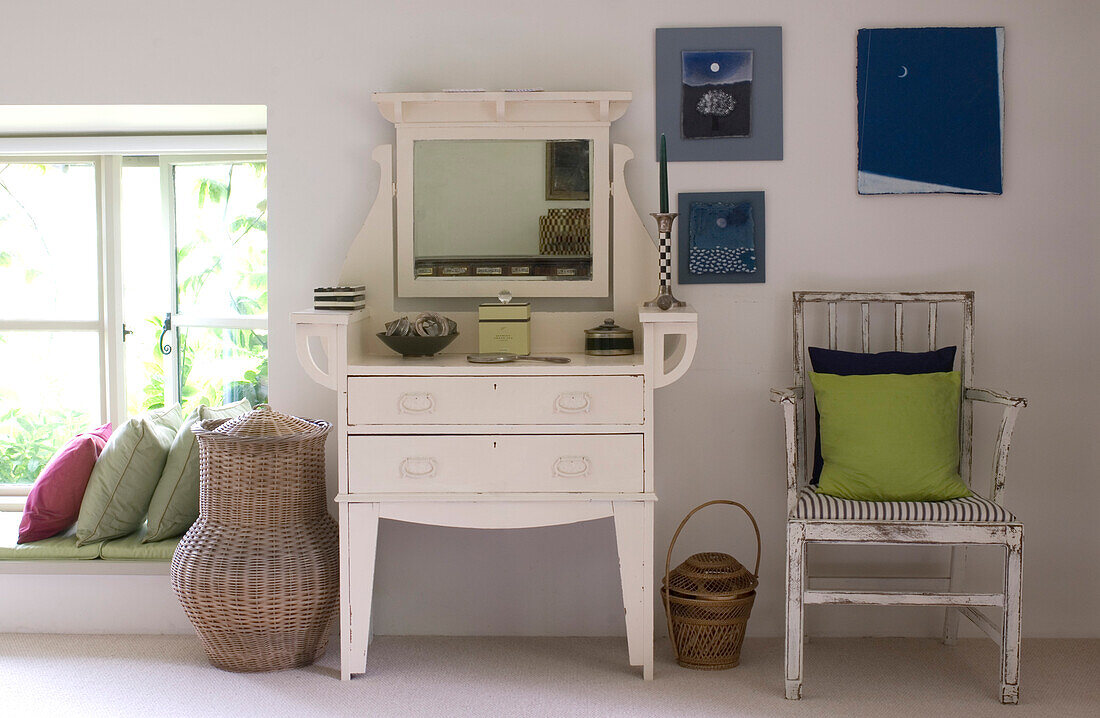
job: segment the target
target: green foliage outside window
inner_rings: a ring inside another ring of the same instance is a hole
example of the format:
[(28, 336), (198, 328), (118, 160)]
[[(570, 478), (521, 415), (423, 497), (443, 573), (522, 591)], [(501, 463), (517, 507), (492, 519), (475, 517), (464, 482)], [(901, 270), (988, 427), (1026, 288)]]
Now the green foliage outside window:
[[(180, 311), (217, 316), (267, 315), (266, 163), (245, 161), (176, 166), (177, 220), (177, 300)], [(167, 378), (158, 342), (151, 344), (149, 353), (142, 362), (145, 385), (138, 391), (129, 390), (127, 412), (132, 415), (165, 405), (165, 381), (179, 381), (180, 398), (186, 412), (201, 403), (216, 405), (247, 398), (252, 405), (268, 401), (267, 334), (265, 330), (189, 327), (176, 329), (179, 377)], [(97, 419), (82, 411), (65, 408), (34, 411), (21, 408), (0, 390), (0, 484), (31, 484), (54, 453), (76, 434), (94, 427)], [(48, 267), (34, 267), (18, 248), (0, 242), (0, 266), (19, 266), (28, 286)], [(159, 335), (162, 317), (152, 315), (135, 330)], [(181, 232), (180, 214), (189, 213), (196, 218)], [(0, 240), (7, 218), (0, 206)], [(9, 195), (18, 207), (19, 196)], [(0, 335), (0, 354), (5, 349)], [(0, 176), (7, 166), (0, 164)]]

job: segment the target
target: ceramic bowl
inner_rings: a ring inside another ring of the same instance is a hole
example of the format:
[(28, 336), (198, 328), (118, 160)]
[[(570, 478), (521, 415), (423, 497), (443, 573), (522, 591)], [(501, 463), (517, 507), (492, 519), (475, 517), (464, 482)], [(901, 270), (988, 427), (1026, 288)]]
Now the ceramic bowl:
[(457, 337), (458, 333), (442, 336), (389, 336), (380, 331), (377, 336), (389, 348), (405, 357), (424, 357), (431, 356), (441, 351), (446, 347)]

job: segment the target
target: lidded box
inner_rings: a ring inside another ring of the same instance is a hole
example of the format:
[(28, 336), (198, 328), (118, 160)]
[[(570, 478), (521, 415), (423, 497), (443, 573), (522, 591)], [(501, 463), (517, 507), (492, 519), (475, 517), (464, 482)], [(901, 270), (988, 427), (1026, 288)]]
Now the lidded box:
[(479, 337), (478, 352), (483, 353), (508, 353), (525, 356), (531, 353), (530, 325), (531, 313), (530, 302), (511, 302), (511, 293), (501, 292), (498, 302), (483, 303), (479, 305)]
[(629, 355), (634, 354), (634, 339), (632, 330), (618, 326), (613, 318), (608, 318), (599, 326), (585, 330), (585, 354), (595, 356), (606, 356)]

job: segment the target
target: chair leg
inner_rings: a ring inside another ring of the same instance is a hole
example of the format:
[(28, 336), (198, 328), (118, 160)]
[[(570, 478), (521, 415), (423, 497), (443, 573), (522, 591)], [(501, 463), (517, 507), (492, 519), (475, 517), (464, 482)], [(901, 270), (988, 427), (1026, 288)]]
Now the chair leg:
[(805, 585), (805, 526), (801, 521), (788, 522), (787, 543), (786, 604), (785, 682), (785, 697), (793, 701), (801, 698), (803, 662), (804, 593)]
[(1019, 696), (1019, 668), (1021, 641), (1022, 556), (1023, 527), (1009, 527), (1006, 546), (1007, 552), (1004, 591), (1005, 602), (1002, 629), (1002, 653), (1001, 702), (1005, 704), (1017, 704)]
[[(956, 593), (961, 591), (967, 556), (967, 550), (965, 546), (951, 546), (949, 591)], [(949, 646), (955, 645), (957, 641), (959, 623), (961, 614), (956, 607), (947, 607), (945, 612), (944, 633), (943, 637), (944, 643)]]

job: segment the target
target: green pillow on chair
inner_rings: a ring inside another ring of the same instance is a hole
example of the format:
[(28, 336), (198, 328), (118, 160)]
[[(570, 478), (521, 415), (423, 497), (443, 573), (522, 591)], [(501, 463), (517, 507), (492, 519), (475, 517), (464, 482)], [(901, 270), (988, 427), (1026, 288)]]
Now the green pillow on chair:
[(252, 408), (246, 398), (234, 403), (216, 407), (201, 405), (190, 414), (178, 430), (173, 441), (163, 470), (149, 504), (147, 531), (142, 543), (153, 543), (180, 535), (189, 529), (199, 515), (199, 449), (192, 427), (197, 421), (232, 418), (246, 413)]
[(183, 419), (180, 407), (176, 404), (129, 420), (115, 431), (96, 462), (83, 497), (77, 523), (76, 537), (80, 546), (129, 534), (136, 530), (144, 521), (151, 497), (159, 480), (173, 440)]
[(909, 375), (892, 374), (847, 376), (810, 372), (820, 416), (822, 453), (824, 464), (817, 493), (855, 500), (880, 501), (940, 501), (970, 496), (971, 492), (962, 481), (958, 472), (959, 456), (958, 434), (961, 376), (957, 371)]

